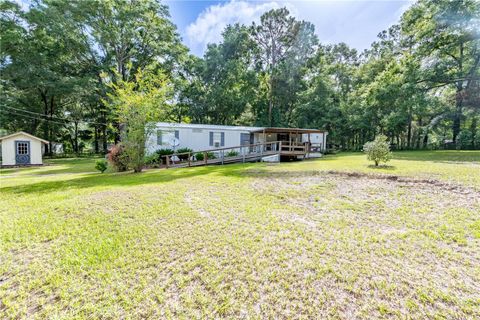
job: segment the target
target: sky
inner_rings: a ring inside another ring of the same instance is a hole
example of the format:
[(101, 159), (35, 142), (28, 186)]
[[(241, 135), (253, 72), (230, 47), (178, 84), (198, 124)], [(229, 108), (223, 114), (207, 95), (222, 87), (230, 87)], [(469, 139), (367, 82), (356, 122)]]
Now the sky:
[[(224, 1), (198, 0), (159, 0), (168, 6), (173, 23), (176, 25), (184, 43), (196, 56), (202, 56), (208, 43), (217, 43), (221, 41), (221, 33), (228, 24), (241, 23), (249, 26), (253, 21), (258, 22), (263, 13), (274, 8), (287, 7), (291, 14), (299, 20), (305, 20), (313, 23), (317, 34), (321, 43), (328, 44), (343, 42), (360, 51), (370, 47), (371, 43), (376, 40), (378, 33), (397, 23), (405, 10), (412, 4), (414, 0), (228, 0)], [(32, 0), (14, 0), (27, 10)]]
[(257, 1), (235, 0), (224, 1), (184, 0), (167, 0), (163, 2), (169, 6), (172, 20), (176, 25), (185, 45), (189, 47), (194, 55), (202, 56), (208, 43), (221, 42), (221, 34), (226, 25), (239, 22), (249, 26), (254, 21), (259, 21), (260, 16), (265, 12), (273, 8), (286, 7), (298, 19), (312, 22), (321, 43), (335, 43), (344, 42), (360, 51), (369, 47), (371, 43), (375, 41), (378, 33), (399, 21), (402, 14), (411, 4), (412, 0), (308, 0), (275, 0)]

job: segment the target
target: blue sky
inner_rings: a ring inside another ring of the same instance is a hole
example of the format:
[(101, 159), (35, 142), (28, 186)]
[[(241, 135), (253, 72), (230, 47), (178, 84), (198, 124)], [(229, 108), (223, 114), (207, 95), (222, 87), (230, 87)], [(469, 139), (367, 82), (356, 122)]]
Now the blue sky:
[(236, 0), (224, 1), (182, 0), (168, 0), (163, 2), (169, 6), (173, 22), (176, 24), (184, 42), (195, 55), (202, 55), (208, 43), (221, 41), (221, 33), (227, 24), (238, 22), (249, 25), (253, 21), (258, 21), (261, 14), (271, 9), (286, 6), (297, 19), (311, 21), (315, 26), (317, 35), (322, 43), (333, 43), (344, 42), (360, 51), (370, 46), (379, 32), (387, 28), (398, 21), (401, 15), (408, 7), (412, 3), (411, 0), (378, 0), (374, 1), (356, 0), (303, 1), (289, 0), (254, 1)]
[[(273, 8), (287, 7), (293, 16), (300, 20), (306, 20), (313, 23), (320, 41), (325, 44), (344, 42), (360, 51), (369, 47), (372, 42), (376, 40), (377, 34), (398, 21), (404, 11), (412, 4), (414, 0), (266, 0), (262, 1), (242, 0), (212, 1), (208, 0), (160, 0), (169, 6), (171, 16), (173, 21), (176, 25), (185, 45), (189, 47), (192, 53), (202, 57), (208, 43), (221, 41), (221, 34), (226, 25), (238, 22), (249, 26), (252, 21), (258, 21), (260, 16), (265, 12)], [(26, 9), (32, 0), (14, 0)]]

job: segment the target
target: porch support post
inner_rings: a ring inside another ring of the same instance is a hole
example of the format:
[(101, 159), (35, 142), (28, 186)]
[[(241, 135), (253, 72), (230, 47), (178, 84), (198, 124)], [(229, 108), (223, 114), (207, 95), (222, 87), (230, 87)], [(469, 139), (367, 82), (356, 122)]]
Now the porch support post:
[(311, 149), (311, 144), (310, 131), (308, 134), (308, 147), (307, 145), (308, 149), (307, 150), (309, 156)]
[(266, 133), (264, 128), (263, 131), (263, 141), (264, 145), (259, 146), (262, 148), (265, 148), (266, 147), (265, 143), (266, 145)]

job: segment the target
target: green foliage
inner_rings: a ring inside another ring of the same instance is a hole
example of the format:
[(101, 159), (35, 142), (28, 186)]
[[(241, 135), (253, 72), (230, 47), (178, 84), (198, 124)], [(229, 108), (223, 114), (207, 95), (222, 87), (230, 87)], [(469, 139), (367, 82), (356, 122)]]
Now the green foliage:
[(121, 80), (117, 83), (110, 83), (112, 91), (109, 95), (110, 100), (106, 102), (116, 111), (119, 123), (123, 126), (121, 134), (124, 150), (128, 157), (128, 166), (136, 172), (141, 172), (144, 165), (145, 157), (145, 146), (148, 136), (153, 132), (154, 122), (164, 119), (167, 115), (169, 110), (169, 105), (166, 101), (170, 98), (171, 92), (171, 85), (167, 77), (162, 73), (153, 71), (154, 66), (150, 66), (144, 70), (138, 70), (135, 76), (135, 81), (125, 81)]
[(175, 153), (174, 152), (172, 149), (165, 148), (167, 149), (159, 149), (155, 151), (155, 155), (156, 154), (159, 156), (171, 155)]
[(159, 149), (152, 153), (152, 154), (145, 156), (145, 164), (150, 165), (157, 166), (161, 164), (165, 164), (166, 159), (162, 156), (171, 155), (175, 152), (171, 149), (166, 148), (168, 149)]
[(114, 169), (115, 171), (119, 172), (123, 172), (129, 169), (129, 162), (128, 155), (125, 151), (124, 145), (119, 143), (111, 148), (108, 154), (108, 161)]
[[(206, 158), (204, 158), (204, 153), (200, 152), (195, 154), (195, 159), (198, 161), (202, 161)], [(214, 153), (212, 152), (207, 152), (206, 155), (207, 153), (207, 158), (210, 159), (216, 159), (216, 157)]]
[[(0, 51), (0, 72), (2, 76), (2, 106), (0, 114), (1, 127), (11, 132), (23, 130), (51, 141), (64, 142), (64, 148), (78, 153), (83, 142), (95, 152), (106, 151), (109, 142), (118, 141), (120, 127), (113, 110), (103, 103), (110, 89), (106, 82), (135, 81), (135, 72), (155, 62), (168, 76), (183, 69), (178, 60), (183, 60), (187, 50), (180, 42), (173, 23), (169, 19), (168, 8), (158, 1), (96, 1), (41, 0), (29, 2), (29, 9), (24, 10), (15, 1), (0, 1), (0, 32), (2, 36), (2, 45)], [(81, 130), (88, 130), (91, 134), (82, 136)]]
[(146, 165), (150, 165), (155, 167), (159, 165), (162, 162), (160, 162), (158, 154), (154, 153), (153, 153), (145, 156), (144, 162)]
[[(342, 43), (327, 45), (318, 43), (313, 24), (298, 20), (285, 8), (272, 9), (261, 16), (260, 23), (227, 25), (218, 44), (209, 44), (202, 58), (189, 55), (170, 20), (167, 6), (158, 1), (95, 1), (40, 0), (31, 2), (27, 11), (13, 1), (0, 1), (0, 31), (2, 38), (0, 61), (2, 104), (0, 111), (0, 128), (10, 132), (24, 130), (51, 141), (62, 142), (68, 152), (106, 152), (108, 143), (117, 143), (129, 132), (137, 137), (124, 142), (128, 149), (137, 148), (136, 156), (130, 154), (131, 167), (140, 170), (143, 157), (140, 145), (142, 126), (127, 128), (119, 113), (126, 113), (108, 98), (128, 82), (130, 87), (125, 92), (139, 92), (130, 97), (123, 93), (124, 106), (131, 106), (132, 101), (140, 98), (145, 86), (138, 83), (138, 69), (167, 80), (173, 97), (168, 108), (162, 103), (160, 118), (167, 121), (224, 124), (320, 128), (329, 131), (328, 148), (359, 150), (379, 132), (383, 132), (397, 149), (427, 148), (443, 146), (442, 140), (453, 140), (456, 148), (480, 148), (476, 122), (480, 114), (480, 72), (478, 54), (480, 2), (474, 0), (452, 1), (420, 0), (410, 6), (395, 25), (379, 33), (378, 39), (362, 54)], [(136, 123), (145, 122), (130, 111)]]
[(297, 90), (296, 86), (302, 82), (300, 80), (302, 75), (300, 71), (309, 56), (313, 53), (312, 48), (317, 44), (318, 40), (314, 32), (314, 26), (310, 23), (304, 21), (300, 22), (295, 19), (286, 8), (273, 9), (263, 14), (260, 19), (260, 24), (253, 23), (251, 29), (251, 33), (259, 49), (257, 57), (259, 62), (263, 67), (268, 85), (268, 118), (266, 124), (273, 126), (275, 121), (273, 113), (278, 112), (275, 105), (282, 92), (286, 94), (287, 101), (283, 101), (285, 105), (291, 105), (296, 101), (291, 99), (294, 97)]
[(204, 154), (202, 153), (196, 153), (195, 155), (195, 159), (198, 161), (203, 161), (204, 159)]
[[(180, 154), (181, 153), (193, 153), (193, 150), (189, 148), (185, 147), (186, 148), (178, 148), (180, 149), (176, 150), (176, 153)], [(187, 160), (188, 158), (188, 154), (182, 154), (177, 157), (181, 160)]]
[(460, 132), (458, 139), (459, 144), (458, 145), (460, 149), (467, 149), (472, 148), (473, 136), (471, 131), (465, 129)]
[(236, 151), (232, 150), (225, 154), (226, 157), (235, 157), (239, 155), (240, 154)]
[(102, 173), (107, 169), (107, 161), (104, 159), (100, 159), (95, 162), (95, 169), (96, 169)]
[(363, 147), (363, 151), (367, 154), (367, 159), (370, 161), (374, 161), (376, 167), (381, 162), (387, 163), (392, 157), (392, 153), (390, 151), (390, 147), (387, 136), (382, 135), (378, 135), (374, 141), (367, 142)]

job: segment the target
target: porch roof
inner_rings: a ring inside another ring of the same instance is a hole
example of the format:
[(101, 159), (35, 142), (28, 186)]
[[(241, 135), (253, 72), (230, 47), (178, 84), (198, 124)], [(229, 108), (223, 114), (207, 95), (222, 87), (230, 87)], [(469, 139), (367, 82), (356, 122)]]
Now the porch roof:
[(267, 128), (263, 128), (251, 131), (251, 132), (255, 133), (259, 132), (272, 133), (306, 133), (304, 134), (313, 133), (323, 133), (327, 131), (317, 129), (313, 129), (293, 128), (289, 128), (269, 127), (265, 127)]

